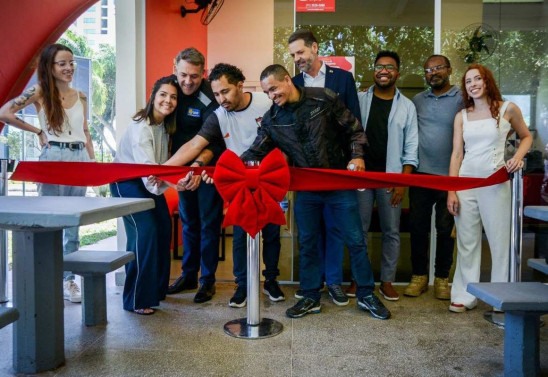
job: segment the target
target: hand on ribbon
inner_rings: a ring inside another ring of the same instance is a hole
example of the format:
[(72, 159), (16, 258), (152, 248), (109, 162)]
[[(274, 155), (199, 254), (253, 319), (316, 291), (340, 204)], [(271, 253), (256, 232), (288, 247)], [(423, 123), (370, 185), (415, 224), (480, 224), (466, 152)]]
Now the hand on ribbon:
[(289, 188), (290, 178), (288, 166), (280, 150), (275, 149), (264, 158), (258, 167), (246, 168), (244, 164), (234, 152), (228, 150), (223, 153), (217, 162), (213, 178), (216, 186), (221, 196), (229, 205), (224, 219), (223, 226), (238, 225), (253, 237), (268, 223), (282, 225), (286, 223), (284, 214), (278, 202), (283, 199)]

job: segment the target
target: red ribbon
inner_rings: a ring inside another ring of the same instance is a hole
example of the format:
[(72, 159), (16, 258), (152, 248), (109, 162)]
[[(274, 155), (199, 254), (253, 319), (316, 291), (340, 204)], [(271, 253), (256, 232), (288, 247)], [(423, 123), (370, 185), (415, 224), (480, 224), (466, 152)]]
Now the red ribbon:
[(310, 191), (343, 190), (365, 188), (378, 188), (412, 186), (427, 188), (446, 191), (457, 191), (493, 185), (507, 181), (509, 177), (506, 167), (502, 167), (487, 178), (459, 177), (455, 177), (421, 174), (401, 174), (397, 173), (361, 172), (343, 170), (303, 168), (290, 168), (291, 178), (290, 191)]
[(228, 150), (220, 157), (215, 168), (214, 181), (220, 195), (229, 205), (224, 219), (223, 226), (238, 225), (253, 237), (265, 226), (269, 223), (281, 225), (286, 223), (284, 214), (279, 204), (288, 191), (290, 179), (289, 171), (286, 160), (280, 150), (275, 149), (264, 158), (258, 167), (247, 168), (236, 154)]
[(15, 181), (28, 181), (51, 184), (59, 184), (77, 186), (99, 186), (105, 184), (144, 177), (151, 175), (157, 176), (164, 180), (175, 183), (186, 175), (190, 170), (199, 175), (204, 169), (211, 175), (213, 172), (214, 167), (190, 167), (155, 165), (145, 164), (111, 163), (75, 162), (45, 161), (34, 162), (24, 161), (18, 163), (16, 169), (9, 179)]
[(487, 178), (474, 178), (411, 174), (361, 172), (327, 169), (297, 168), (289, 168), (280, 150), (275, 150), (264, 159), (258, 169), (246, 169), (242, 162), (233, 152), (227, 151), (221, 156), (216, 167), (201, 167), (197, 168), (138, 164), (71, 162), (19, 162), (10, 179), (17, 181), (30, 181), (44, 183), (83, 186), (95, 186), (153, 175), (170, 182), (175, 183), (189, 171), (199, 174), (205, 169), (210, 176), (214, 176), (217, 187), (223, 198), (231, 204), (225, 218), (224, 225), (238, 225), (253, 236), (268, 223), (285, 224), (285, 218), (278, 204), (288, 190), (301, 191), (344, 190), (362, 188), (376, 188), (406, 186), (415, 186), (440, 190), (452, 190), (457, 191), (497, 184), (509, 180), (505, 166)]

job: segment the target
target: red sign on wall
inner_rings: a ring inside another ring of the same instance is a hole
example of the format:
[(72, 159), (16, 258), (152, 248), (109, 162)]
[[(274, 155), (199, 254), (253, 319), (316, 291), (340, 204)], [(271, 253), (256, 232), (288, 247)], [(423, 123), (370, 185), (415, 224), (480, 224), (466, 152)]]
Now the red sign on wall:
[(319, 59), (326, 63), (328, 66), (342, 69), (351, 72), (354, 76), (355, 72), (355, 57), (343, 56), (319, 56)]
[(335, 12), (335, 0), (296, 0), (296, 12)]

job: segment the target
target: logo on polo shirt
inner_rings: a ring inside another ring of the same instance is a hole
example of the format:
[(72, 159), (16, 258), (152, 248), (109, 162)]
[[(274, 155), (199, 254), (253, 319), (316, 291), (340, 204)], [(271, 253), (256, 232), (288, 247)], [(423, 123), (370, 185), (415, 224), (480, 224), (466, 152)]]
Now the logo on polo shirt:
[(200, 117), (200, 110), (198, 109), (189, 107), (187, 112), (187, 116), (198, 118)]

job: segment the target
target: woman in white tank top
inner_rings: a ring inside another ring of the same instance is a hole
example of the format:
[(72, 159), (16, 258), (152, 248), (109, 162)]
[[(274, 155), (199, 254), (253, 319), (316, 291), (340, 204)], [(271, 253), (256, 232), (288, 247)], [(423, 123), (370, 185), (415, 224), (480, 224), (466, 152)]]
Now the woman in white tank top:
[[(532, 144), (532, 138), (518, 106), (509, 102), (504, 102), (490, 70), (479, 64), (472, 64), (467, 70), (462, 80), (462, 91), (466, 108), (456, 115), (454, 123), (453, 148), (449, 172), (449, 176), (487, 177), (504, 166), (510, 174), (523, 167), (523, 159)], [(450, 311), (460, 313), (476, 307), (476, 298), (466, 291), (467, 283), (479, 282), (483, 225), (490, 247), (492, 263), (491, 282), (508, 282), (511, 207), (510, 192), (510, 185), (508, 181), (497, 185), (457, 192), (449, 190), (447, 204), (449, 212), (454, 215), (457, 232), (457, 263), (451, 293)], [(505, 162), (504, 155), (506, 140), (513, 131), (517, 133), (520, 139), (519, 147), (512, 158)]]
[[(70, 161), (81, 162), (94, 161), (94, 151), (87, 122), (87, 98), (83, 93), (71, 87), (73, 77), (76, 65), (72, 51), (66, 46), (59, 44), (52, 44), (43, 49), (39, 58), (37, 71), (38, 83), (27, 89), (19, 96), (9, 101), (0, 108), (0, 121), (25, 131), (35, 133), (38, 137), (41, 148), (40, 161)], [(41, 196), (85, 196), (86, 187), (45, 184), (38, 184), (38, 191)], [(63, 243), (64, 255), (76, 251), (79, 247), (78, 227), (74, 227), (63, 230)], [(74, 281), (74, 275), (65, 271), (64, 298), (73, 302), (81, 302), (80, 289)], [(35, 104), (41, 128), (37, 128), (16, 116), (19, 111), (31, 104)], [(58, 174), (62, 172), (51, 172)]]

